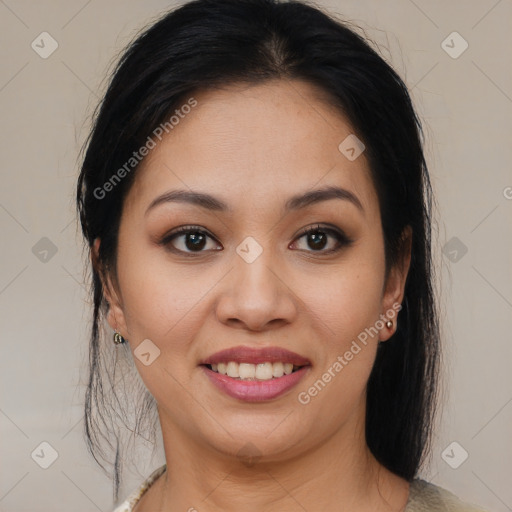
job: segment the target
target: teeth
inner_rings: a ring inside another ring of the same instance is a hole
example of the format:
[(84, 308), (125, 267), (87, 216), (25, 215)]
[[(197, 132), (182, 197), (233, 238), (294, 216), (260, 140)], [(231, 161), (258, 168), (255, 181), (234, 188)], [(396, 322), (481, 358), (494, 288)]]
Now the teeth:
[(273, 378), (273, 364), (268, 362), (269, 363), (263, 363), (256, 365), (255, 374), (255, 378), (259, 380), (268, 380), (272, 378)]
[(283, 363), (279, 362), (273, 364), (273, 377), (277, 377), (275, 378), (282, 377), (284, 374), (284, 367)]
[(287, 375), (291, 374), (293, 370), (293, 364), (291, 363), (286, 363), (282, 366), (284, 366), (284, 373)]
[(239, 366), (239, 375), (240, 379), (253, 379), (255, 378), (256, 370), (256, 366), (253, 364), (242, 363), (238, 365), (236, 365), (238, 364), (233, 362), (232, 364)]
[(221, 374), (226, 375), (232, 378), (243, 380), (269, 380), (273, 378), (277, 378), (291, 374), (295, 368), (295, 370), (299, 368), (290, 363), (274, 362), (276, 363), (267, 362), (258, 364), (240, 363), (240, 364), (230, 360), (228, 363), (220, 363), (211, 365), (212, 370)]
[(239, 369), (239, 365), (234, 362), (229, 362), (227, 365), (226, 369), (226, 373), (229, 377), (236, 378), (240, 377), (241, 375), (240, 376), (241, 369)]

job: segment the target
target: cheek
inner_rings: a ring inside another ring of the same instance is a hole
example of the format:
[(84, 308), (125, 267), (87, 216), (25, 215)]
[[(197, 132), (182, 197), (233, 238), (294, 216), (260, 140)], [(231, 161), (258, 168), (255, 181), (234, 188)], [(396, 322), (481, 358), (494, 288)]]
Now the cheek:
[(128, 331), (135, 342), (148, 338), (152, 340), (161, 348), (173, 343), (173, 351), (180, 351), (180, 340), (184, 345), (193, 335), (190, 329), (201, 324), (197, 316), (201, 309), (201, 300), (207, 290), (213, 286), (215, 282), (207, 272), (198, 279), (197, 270), (190, 267), (186, 268), (171, 264), (161, 257), (155, 258), (148, 252), (138, 251), (120, 254), (118, 265), (120, 281), (122, 286), (124, 312)]
[(329, 417), (331, 426), (339, 425), (347, 420), (351, 413), (361, 407), (365, 399), (365, 390), (375, 359), (377, 347), (377, 336), (371, 328), (379, 317), (381, 304), (381, 275), (378, 270), (379, 265), (367, 265), (360, 258), (357, 264), (347, 265), (335, 272), (331, 271), (328, 278), (312, 280), (309, 286), (307, 305), (313, 324), (309, 330), (315, 333), (320, 350), (315, 351), (316, 367), (313, 377), (299, 390), (298, 402), (304, 406), (304, 413), (316, 417)]
[[(215, 281), (211, 279), (207, 273), (199, 280), (197, 276), (197, 269), (194, 277), (192, 266), (186, 271), (175, 265), (161, 263), (162, 258), (152, 258), (141, 251), (134, 251), (127, 255), (120, 255), (118, 268), (123, 290), (124, 311), (129, 338), (130, 347), (134, 355), (134, 361), (138, 371), (147, 388), (159, 403), (165, 403), (171, 392), (177, 401), (183, 394), (181, 384), (190, 378), (190, 366), (194, 363), (193, 341), (199, 337), (201, 328), (204, 322), (204, 299), (205, 291), (212, 287)], [(148, 339), (158, 348), (149, 347), (159, 355), (148, 366), (137, 356), (137, 349), (142, 341)]]
[(383, 264), (376, 258), (366, 259), (355, 253), (352, 257), (339, 265), (331, 266), (321, 273), (315, 272), (315, 274), (302, 277), (300, 291), (296, 289), (303, 299), (314, 318), (321, 320), (332, 336), (338, 335), (341, 342), (351, 336), (355, 336), (369, 325), (374, 323), (380, 313), (382, 294)]

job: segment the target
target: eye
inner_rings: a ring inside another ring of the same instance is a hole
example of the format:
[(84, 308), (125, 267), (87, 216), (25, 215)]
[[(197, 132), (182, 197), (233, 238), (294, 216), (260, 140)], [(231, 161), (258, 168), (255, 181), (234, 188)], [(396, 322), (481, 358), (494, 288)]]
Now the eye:
[[(160, 244), (170, 248), (170, 250), (174, 252), (196, 253), (205, 252), (205, 248), (207, 244), (208, 239), (216, 240), (204, 230), (196, 226), (183, 226), (166, 235), (160, 242)], [(182, 243), (175, 243), (175, 240), (180, 240)], [(182, 247), (175, 247), (179, 245)]]
[[(331, 253), (336, 252), (342, 248), (353, 243), (353, 240), (349, 239), (344, 233), (337, 229), (317, 225), (304, 229), (297, 240), (304, 238), (306, 239), (306, 243), (312, 250), (311, 252)], [(335, 245), (329, 249), (324, 250), (329, 244), (329, 238), (334, 238), (335, 242), (331, 245)]]
[[(165, 236), (159, 243), (173, 252), (182, 253), (199, 253), (208, 251), (208, 239), (217, 242), (212, 244), (211, 250), (221, 250), (220, 246), (213, 236), (203, 229), (197, 226), (181, 226)], [(312, 250), (304, 249), (309, 252), (319, 252), (323, 254), (336, 252), (353, 243), (342, 231), (332, 228), (319, 225), (305, 228), (296, 240), (305, 238), (308, 245)], [(331, 248), (326, 250), (325, 247), (329, 245), (329, 238), (331, 238)]]

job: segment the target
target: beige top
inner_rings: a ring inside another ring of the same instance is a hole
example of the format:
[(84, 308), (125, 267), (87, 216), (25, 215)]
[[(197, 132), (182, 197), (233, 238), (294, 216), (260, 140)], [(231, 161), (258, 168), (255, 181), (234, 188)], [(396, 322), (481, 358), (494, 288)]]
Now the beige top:
[[(410, 483), (409, 497), (404, 512), (487, 512), (482, 509), (468, 503), (462, 501), (450, 491), (421, 479), (417, 478)], [(166, 469), (166, 464), (153, 471), (140, 487), (130, 494), (113, 512), (132, 512), (135, 505), (143, 495)]]

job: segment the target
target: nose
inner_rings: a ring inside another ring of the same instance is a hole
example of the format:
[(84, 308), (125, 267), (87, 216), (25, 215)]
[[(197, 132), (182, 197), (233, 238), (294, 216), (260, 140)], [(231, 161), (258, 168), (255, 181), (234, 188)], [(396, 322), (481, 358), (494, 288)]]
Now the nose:
[(293, 322), (296, 317), (298, 300), (293, 291), (293, 283), (287, 282), (287, 277), (270, 254), (265, 251), (254, 261), (249, 263), (236, 254), (234, 261), (234, 267), (226, 277), (216, 309), (217, 320), (232, 327), (254, 331), (259, 331), (277, 328)]

